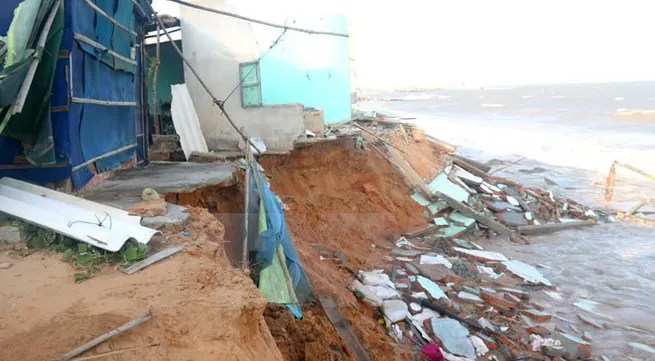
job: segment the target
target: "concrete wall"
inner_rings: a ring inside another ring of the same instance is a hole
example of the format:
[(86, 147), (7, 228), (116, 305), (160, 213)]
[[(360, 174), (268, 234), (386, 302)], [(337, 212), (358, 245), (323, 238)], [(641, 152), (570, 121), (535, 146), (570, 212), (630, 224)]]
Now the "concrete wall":
[[(217, 98), (224, 100), (239, 82), (239, 63), (253, 61), (259, 58), (260, 52), (251, 26), (248, 22), (187, 7), (180, 6), (180, 15), (185, 55)], [(276, 151), (292, 150), (294, 140), (304, 132), (302, 105), (294, 104), (242, 109), (239, 89), (238, 88), (225, 104), (226, 111), (239, 128), (249, 137), (258, 137), (264, 140), (269, 150)], [(192, 98), (209, 148), (213, 150), (235, 150), (240, 137), (201, 86), (186, 65), (184, 74), (189, 92)], [(225, 0), (192, 0), (197, 4), (227, 11), (235, 12), (235, 8)]]
[[(252, 27), (261, 54), (266, 54), (260, 62), (262, 91), (262, 102), (266, 105), (296, 103), (322, 110), (327, 124), (351, 119), (350, 79), (349, 66), (349, 38), (323, 35), (313, 35), (289, 30), (280, 37), (284, 30), (255, 24)], [(344, 15), (315, 15), (307, 14), (293, 21), (293, 26), (323, 31), (347, 33), (347, 21)], [(269, 15), (266, 20), (282, 24), (289, 23), (288, 19)], [(278, 44), (271, 49), (271, 45), (279, 38)]]

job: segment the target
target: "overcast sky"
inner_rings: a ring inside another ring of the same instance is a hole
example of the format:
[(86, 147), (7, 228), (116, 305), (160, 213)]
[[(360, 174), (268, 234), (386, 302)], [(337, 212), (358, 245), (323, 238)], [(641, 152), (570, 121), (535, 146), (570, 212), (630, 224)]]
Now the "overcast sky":
[[(242, 13), (261, 16), (270, 12), (288, 14), (290, 19), (297, 19), (307, 13), (346, 13), (352, 26), (358, 84), (362, 87), (423, 87), (443, 85), (474, 85), (647, 80), (655, 80), (655, 0), (406, 0), (402, 1), (344, 0), (319, 1), (285, 0), (266, 2), (259, 0), (240, 0), (237, 10)], [(165, 0), (153, 0), (158, 12), (174, 15), (179, 13), (177, 5)]]

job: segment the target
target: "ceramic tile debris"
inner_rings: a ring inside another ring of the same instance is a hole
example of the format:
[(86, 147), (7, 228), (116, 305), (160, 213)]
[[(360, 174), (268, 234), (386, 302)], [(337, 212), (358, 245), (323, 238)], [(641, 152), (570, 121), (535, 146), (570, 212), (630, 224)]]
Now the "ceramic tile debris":
[(520, 261), (516, 260), (502, 262), (507, 269), (509, 271), (518, 276), (522, 278), (527, 282), (537, 284), (541, 283), (547, 286), (552, 286), (552, 283), (548, 280), (535, 268)]
[(436, 337), (442, 342), (444, 347), (448, 352), (466, 357), (470, 359), (476, 359), (476, 352), (472, 342), (469, 337), (469, 331), (456, 320), (448, 318), (432, 318), (431, 323)]
[(507, 257), (499, 253), (486, 251), (473, 250), (463, 249), (465, 248), (454, 247), (453, 249), (457, 252), (472, 256), (473, 258), (484, 261), (494, 261), (499, 262), (504, 261), (508, 261)]

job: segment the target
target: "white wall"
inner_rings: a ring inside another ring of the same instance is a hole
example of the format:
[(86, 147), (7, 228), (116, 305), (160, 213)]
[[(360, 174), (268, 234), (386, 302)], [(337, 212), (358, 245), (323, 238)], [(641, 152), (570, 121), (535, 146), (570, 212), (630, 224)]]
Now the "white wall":
[[(225, 99), (239, 82), (239, 63), (257, 60), (260, 54), (251, 26), (248, 22), (192, 8), (181, 6), (180, 11), (184, 53), (200, 76), (219, 100)], [(241, 104), (240, 89), (236, 89), (225, 105), (226, 111), (239, 128), (248, 136), (262, 138), (271, 151), (284, 151), (292, 149), (294, 140), (304, 132), (302, 105), (296, 104), (250, 108), (242, 108)], [(228, 150), (235, 149), (240, 138), (217, 106), (213, 105), (212, 100), (189, 69), (185, 65), (185, 79), (209, 148), (213, 150)], [(192, 0), (193, 3), (226, 11), (236, 12), (228, 0)]]

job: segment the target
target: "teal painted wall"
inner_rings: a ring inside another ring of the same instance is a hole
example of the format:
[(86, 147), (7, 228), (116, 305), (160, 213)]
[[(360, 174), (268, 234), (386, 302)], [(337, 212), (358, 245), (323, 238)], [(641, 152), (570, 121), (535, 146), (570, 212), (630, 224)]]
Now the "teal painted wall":
[[(157, 105), (161, 115), (161, 104), (167, 103), (171, 103), (172, 100), (171, 85), (184, 83), (184, 75), (183, 62), (173, 47), (170, 42), (160, 43), (160, 65), (157, 86)], [(154, 63), (153, 62), (156, 56), (156, 44), (148, 44), (146, 47), (147, 59), (146, 66), (148, 69), (146, 74), (147, 80), (149, 112), (153, 114), (154, 107), (152, 103), (152, 97), (153, 93), (152, 84), (152, 80), (153, 74), (150, 68)], [(182, 49), (182, 41), (176, 41), (176, 45)]]
[[(288, 30), (282, 37), (276, 46), (269, 51), (270, 46), (280, 35), (282, 30), (268, 27), (253, 28), (261, 54), (268, 52), (260, 62), (262, 99), (263, 105), (275, 105), (293, 103), (300, 103), (306, 106), (323, 110), (326, 124), (351, 119), (351, 110), (349, 60), (349, 49), (348, 38), (322, 35), (312, 35)], [(342, 33), (347, 33), (347, 19), (341, 15), (332, 15), (296, 23), (292, 26)]]

